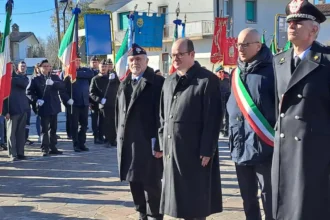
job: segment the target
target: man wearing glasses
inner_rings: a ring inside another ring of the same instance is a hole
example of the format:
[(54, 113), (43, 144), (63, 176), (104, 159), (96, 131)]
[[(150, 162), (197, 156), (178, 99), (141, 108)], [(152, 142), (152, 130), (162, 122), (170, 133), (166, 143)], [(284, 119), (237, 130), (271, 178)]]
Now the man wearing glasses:
[(162, 196), (160, 209), (162, 213), (176, 218), (183, 218), (187, 220), (205, 220), (208, 215), (222, 211), (222, 198), (219, 166), (218, 143), (221, 115), (221, 97), (218, 78), (215, 74), (201, 67), (199, 63), (195, 62), (195, 54), (193, 42), (188, 39), (179, 39), (172, 45), (172, 62), (177, 71), (171, 75), (166, 79), (162, 90), (160, 110), (161, 122), (161, 127), (159, 131), (160, 146), (163, 153), (164, 170)]
[(64, 88), (64, 83), (60, 79), (58, 75), (50, 73), (50, 65), (48, 60), (43, 60), (40, 64), (40, 68), (41, 74), (37, 76), (32, 79), (30, 84), (27, 89), (27, 95), (29, 99), (37, 104), (38, 114), (41, 118), (41, 139), (42, 143), (41, 147), (43, 152), (43, 156), (49, 156), (49, 154), (57, 155), (63, 153), (56, 148), (57, 140), (56, 136), (57, 126), (57, 115), (61, 110), (61, 106), (59, 96), (59, 91), (62, 91)]
[(262, 216), (260, 210), (258, 198), (258, 184), (260, 185), (261, 191), (261, 196), (266, 220), (272, 220), (271, 174), (271, 165), (274, 145), (273, 138), (275, 121), (274, 86), (274, 76), (272, 64), (273, 57), (271, 52), (268, 47), (259, 42), (260, 35), (256, 29), (248, 28), (241, 31), (238, 37), (237, 50), (238, 48), (239, 56), (237, 63), (237, 67), (233, 72), (231, 78), (231, 94), (227, 103), (227, 108), (229, 116), (229, 143), (232, 159), (235, 163), (236, 167), (236, 171), (246, 217), (247, 220), (261, 220)]

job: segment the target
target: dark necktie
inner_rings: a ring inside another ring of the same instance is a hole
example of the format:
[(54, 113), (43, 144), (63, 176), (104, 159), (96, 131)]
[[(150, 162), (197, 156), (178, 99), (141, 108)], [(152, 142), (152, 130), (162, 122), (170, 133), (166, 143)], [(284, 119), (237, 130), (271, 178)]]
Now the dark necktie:
[(138, 80), (137, 79), (133, 79), (133, 84), (135, 85), (136, 84)]
[(294, 60), (292, 67), (291, 75), (292, 73), (293, 75), (293, 73), (299, 64), (300, 64), (301, 60), (299, 56), (295, 56), (293, 62)]

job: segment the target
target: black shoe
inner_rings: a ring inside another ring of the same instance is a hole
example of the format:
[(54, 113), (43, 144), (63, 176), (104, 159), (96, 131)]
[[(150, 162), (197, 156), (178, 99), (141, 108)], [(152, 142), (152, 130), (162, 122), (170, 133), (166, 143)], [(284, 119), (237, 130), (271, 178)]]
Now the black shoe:
[(79, 147), (75, 146), (74, 147), (74, 151), (77, 152), (81, 152), (81, 149)]
[(60, 139), (62, 138), (58, 135), (56, 135), (56, 139)]
[(5, 144), (1, 144), (0, 146), (0, 150), (1, 149), (5, 151), (8, 150), (7, 146)]
[(12, 157), (11, 156), (10, 161), (15, 162), (13, 161), (17, 161), (20, 160), (16, 157)]
[(27, 157), (22, 155), (18, 155), (17, 158), (20, 160), (27, 160)]
[(68, 140), (72, 140), (72, 136), (70, 135), (68, 135), (67, 138)]
[(30, 139), (27, 139), (25, 144), (30, 146), (34, 144), (34, 142), (29, 140)]
[(81, 146), (80, 149), (82, 151), (89, 151), (89, 147), (88, 149), (85, 145), (83, 146)]
[(48, 157), (49, 156), (49, 152), (47, 151), (43, 151), (43, 157)]
[(146, 214), (145, 213), (141, 213), (140, 211), (139, 216), (139, 220), (148, 220), (148, 218)]
[(62, 155), (63, 153), (63, 152), (56, 149), (57, 150), (52, 150), (48, 153), (51, 155)]

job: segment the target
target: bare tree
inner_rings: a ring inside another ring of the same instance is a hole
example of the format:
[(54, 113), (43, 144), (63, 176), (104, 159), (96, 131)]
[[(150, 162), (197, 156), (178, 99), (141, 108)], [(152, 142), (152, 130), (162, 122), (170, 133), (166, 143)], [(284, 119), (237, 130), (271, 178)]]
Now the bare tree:
[(59, 68), (58, 55), (58, 50), (59, 52), (57, 37), (55, 34), (52, 34), (48, 36), (45, 43), (45, 55), (51, 65), (53, 65), (53, 67)]
[(39, 57), (44, 57), (46, 56), (45, 51), (46, 44), (45, 40), (39, 37), (38, 38), (39, 44), (34, 46), (32, 49), (32, 57), (36, 58)]

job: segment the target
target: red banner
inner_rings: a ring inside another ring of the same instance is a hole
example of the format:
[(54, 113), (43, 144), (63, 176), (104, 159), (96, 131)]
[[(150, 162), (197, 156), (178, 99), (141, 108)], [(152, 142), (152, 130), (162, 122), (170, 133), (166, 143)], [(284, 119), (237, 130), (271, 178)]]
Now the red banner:
[(212, 45), (211, 52), (211, 56), (210, 60), (213, 64), (222, 62), (223, 58), (223, 47), (226, 37), (227, 26), (228, 18), (220, 18), (216, 17), (215, 19), (214, 26), (214, 32)]
[(236, 66), (238, 57), (238, 50), (236, 46), (237, 42), (237, 38), (227, 38), (224, 45), (223, 46), (224, 51), (223, 49), (224, 54), (223, 63), (224, 66)]

